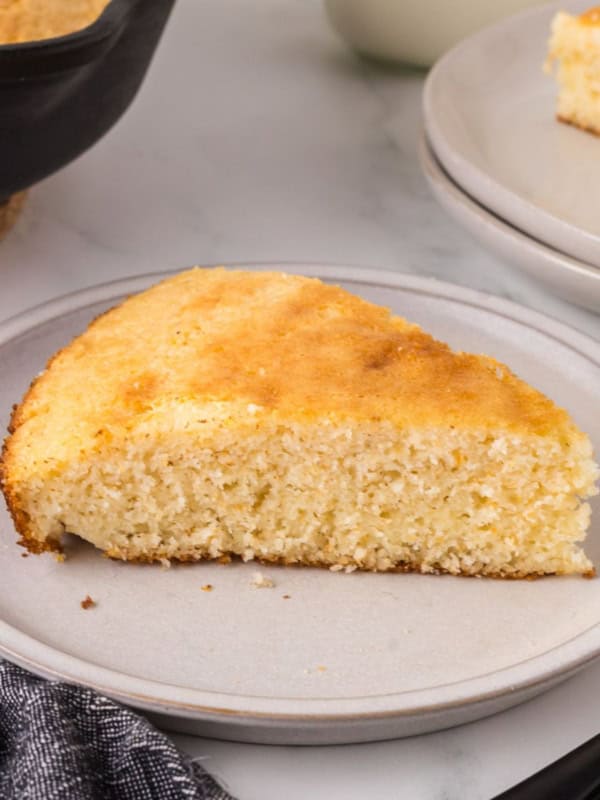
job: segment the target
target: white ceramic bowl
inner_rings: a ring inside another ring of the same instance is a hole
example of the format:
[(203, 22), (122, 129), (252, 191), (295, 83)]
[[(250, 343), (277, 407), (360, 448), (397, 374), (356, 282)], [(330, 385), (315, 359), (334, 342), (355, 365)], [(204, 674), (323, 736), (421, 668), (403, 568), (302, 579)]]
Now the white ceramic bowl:
[(422, 66), (429, 66), (441, 55), (464, 37), (483, 27), (524, 8), (541, 4), (536, 0), (455, 0), (451, 3), (440, 0), (420, 0), (414, 3), (407, 0), (325, 0), (326, 11), (333, 27), (352, 47), (363, 54), (381, 59), (404, 62)]

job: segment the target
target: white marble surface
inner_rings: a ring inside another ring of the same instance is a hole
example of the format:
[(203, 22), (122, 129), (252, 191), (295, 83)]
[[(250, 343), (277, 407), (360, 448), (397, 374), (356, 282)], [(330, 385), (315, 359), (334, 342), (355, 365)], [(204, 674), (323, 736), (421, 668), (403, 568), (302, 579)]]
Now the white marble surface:
[[(59, 294), (113, 278), (206, 262), (301, 260), (371, 265), (430, 275), (505, 296), (559, 318), (600, 339), (600, 317), (565, 304), (480, 249), (444, 215), (430, 195), (419, 172), (415, 154), (420, 122), (421, 72), (384, 69), (356, 60), (330, 33), (317, 0), (180, 0), (143, 90), (127, 115), (105, 139), (79, 160), (32, 191), (22, 220), (0, 247), (0, 319)], [(484, 800), (552, 760), (598, 731), (594, 704), (589, 701), (600, 691), (600, 664), (552, 692), (512, 711), (462, 728), (410, 740), (334, 748), (270, 748), (177, 737), (177, 741), (198, 757), (243, 800), (402, 798), (418, 800)]]

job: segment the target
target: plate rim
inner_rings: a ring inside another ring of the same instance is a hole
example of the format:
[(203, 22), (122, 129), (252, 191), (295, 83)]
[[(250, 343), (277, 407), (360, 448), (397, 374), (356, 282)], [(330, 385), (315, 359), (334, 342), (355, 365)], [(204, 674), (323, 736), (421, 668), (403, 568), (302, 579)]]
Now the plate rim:
[[(419, 160), (424, 175), (434, 194), (444, 195), (445, 200), (440, 200), (440, 204), (453, 216), (453, 211), (446, 207), (446, 203), (463, 215), (467, 215), (475, 221), (482, 223), (500, 240), (506, 243), (506, 247), (517, 248), (539, 260), (543, 260), (542, 267), (532, 266), (524, 260), (517, 263), (514, 256), (502, 253), (499, 257), (504, 259), (513, 266), (551, 287), (555, 294), (573, 302), (576, 294), (580, 295), (593, 284), (599, 299), (595, 304), (579, 300), (587, 309), (597, 313), (600, 309), (600, 269), (562, 253), (532, 237), (499, 217), (476, 200), (454, 181), (441, 164), (425, 130), (421, 134), (418, 147)], [(568, 277), (577, 281), (576, 289), (567, 294), (560, 286)], [(460, 219), (459, 223), (482, 243), (484, 237), (479, 237)], [(587, 282), (585, 287), (580, 285), (583, 281)], [(553, 270), (548, 279), (549, 270)], [(484, 246), (492, 247), (485, 242)]]
[[(178, 686), (134, 676), (75, 657), (36, 639), (0, 619), (0, 656), (43, 677), (82, 684), (138, 709), (192, 719), (249, 725), (282, 724), (291, 722), (315, 726), (324, 724), (430, 715), (484, 703), (512, 693), (540, 687), (589, 663), (600, 655), (600, 622), (545, 652), (507, 667), (464, 680), (422, 689), (346, 698), (288, 698), (224, 693)], [(596, 340), (559, 321), (506, 299), (433, 278), (369, 267), (311, 262), (279, 261), (227, 263), (229, 268), (275, 269), (323, 278), (411, 291), (469, 305), (509, 319), (570, 347), (599, 370), (600, 356)], [(182, 271), (176, 269), (118, 279), (66, 294), (35, 306), (0, 322), (0, 348), (20, 335), (65, 314), (145, 288), (151, 283)]]
[[(523, 21), (538, 17), (545, 22), (545, 31), (550, 31), (547, 20), (552, 12), (581, 4), (581, 0), (566, 0), (561, 4), (556, 2), (528, 9), (508, 17), (468, 37), (452, 48), (437, 61), (426, 78), (423, 90), (423, 113), (432, 145), (441, 163), (455, 182), (462, 187), (480, 203), (512, 225), (519, 227), (541, 242), (549, 245), (567, 256), (572, 256), (592, 267), (600, 268), (600, 232), (596, 234), (558, 216), (529, 200), (497, 179), (486, 170), (473, 163), (463, 151), (454, 147), (445, 135), (443, 123), (437, 116), (434, 95), (448, 65), (471, 48), (473, 44), (502, 36), (507, 29), (518, 32)], [(556, 125), (553, 108), (548, 120)]]

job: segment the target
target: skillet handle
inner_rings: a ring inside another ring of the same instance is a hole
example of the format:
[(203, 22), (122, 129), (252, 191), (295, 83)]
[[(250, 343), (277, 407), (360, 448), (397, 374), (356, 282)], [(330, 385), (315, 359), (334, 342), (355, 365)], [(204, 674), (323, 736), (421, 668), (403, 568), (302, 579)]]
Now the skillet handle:
[(520, 783), (497, 796), (492, 800), (563, 800), (592, 800), (592, 796), (600, 787), (600, 735), (597, 735), (577, 748)]

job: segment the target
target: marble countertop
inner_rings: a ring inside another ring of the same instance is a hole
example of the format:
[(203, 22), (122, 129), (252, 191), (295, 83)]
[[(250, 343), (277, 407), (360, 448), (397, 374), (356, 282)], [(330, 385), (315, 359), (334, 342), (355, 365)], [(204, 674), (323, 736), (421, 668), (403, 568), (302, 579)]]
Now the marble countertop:
[[(600, 317), (562, 302), (477, 246), (438, 207), (421, 176), (416, 156), (423, 72), (385, 68), (357, 60), (331, 33), (317, 0), (179, 0), (143, 90), (126, 116), (99, 144), (67, 168), (33, 189), (19, 224), (0, 246), (0, 319), (65, 292), (128, 275), (202, 263), (249, 261), (310, 261), (368, 265), (433, 276), (509, 298), (560, 319), (600, 339)], [(366, 745), (323, 748), (278, 748), (235, 744), (176, 736), (178, 743), (196, 756), (242, 800), (286, 800), (408, 797), (415, 800), (485, 800), (536, 770), (599, 731), (591, 698), (600, 692), (599, 663), (548, 694), (501, 715), (460, 728), (413, 739)]]

